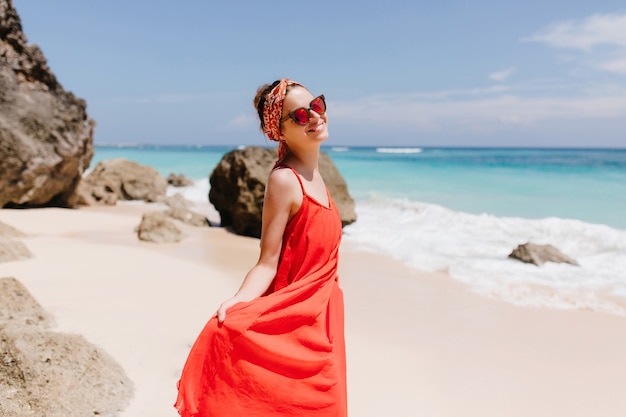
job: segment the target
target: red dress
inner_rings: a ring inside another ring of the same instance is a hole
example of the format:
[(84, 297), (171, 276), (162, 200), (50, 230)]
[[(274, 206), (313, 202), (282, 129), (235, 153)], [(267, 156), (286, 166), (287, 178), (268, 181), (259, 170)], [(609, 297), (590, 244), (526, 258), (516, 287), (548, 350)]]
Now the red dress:
[(178, 397), (175, 405), (182, 417), (231, 417), (306, 416), (347, 417), (347, 401), (344, 327), (343, 294), (337, 283), (338, 254), (342, 228), (338, 211), (329, 194), (329, 207), (324, 206), (307, 194), (297, 173), (304, 196), (301, 207), (286, 226), (277, 273), (266, 295), (249, 302), (238, 303), (229, 309), (225, 321), (219, 326), (216, 316), (210, 319), (192, 347), (178, 383)]

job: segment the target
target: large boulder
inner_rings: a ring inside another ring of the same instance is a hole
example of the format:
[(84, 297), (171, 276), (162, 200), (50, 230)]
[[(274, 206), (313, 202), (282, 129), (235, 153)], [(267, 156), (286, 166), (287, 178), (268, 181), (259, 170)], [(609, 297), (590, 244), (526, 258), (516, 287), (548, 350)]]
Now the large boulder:
[(47, 65), (46, 59), (37, 45), (27, 45), (27, 39), (22, 30), (21, 23), (11, 0), (0, 0), (0, 191), (0, 207), (10, 206), (70, 206), (72, 196), (82, 175), (89, 165), (93, 154), (93, 130), (95, 123), (87, 114), (85, 101), (64, 90)]
[(167, 186), (167, 182), (154, 168), (131, 161), (124, 158), (118, 158), (99, 162), (94, 169), (80, 184), (78, 203), (89, 205), (99, 203), (113, 205), (119, 200), (143, 200), (149, 202), (162, 201), (165, 197)]
[(79, 335), (54, 332), (48, 329), (53, 323), (52, 317), (42, 308), (21, 283), (13, 278), (0, 278), (0, 386), (2, 391), (0, 402), (0, 417), (27, 417), (50, 416), (78, 417), (99, 415), (104, 416), (116, 416), (126, 406), (132, 394), (132, 383), (119, 365), (108, 354)]
[[(277, 150), (258, 147), (247, 147), (243, 149), (234, 150), (224, 155), (222, 159), (210, 175), (210, 187), (209, 199), (221, 216), (221, 226), (231, 227), (235, 233), (260, 238), (263, 201), (267, 180), (277, 158)], [(321, 153), (319, 163), (319, 170), (339, 211), (343, 226), (356, 222), (355, 204), (348, 192), (346, 182), (338, 171), (331, 159), (326, 153)]]
[(527, 263), (531, 263), (540, 266), (545, 262), (566, 263), (577, 266), (579, 265), (577, 261), (567, 256), (552, 245), (541, 245), (528, 242), (528, 243), (518, 245), (509, 255), (509, 258), (515, 259)]

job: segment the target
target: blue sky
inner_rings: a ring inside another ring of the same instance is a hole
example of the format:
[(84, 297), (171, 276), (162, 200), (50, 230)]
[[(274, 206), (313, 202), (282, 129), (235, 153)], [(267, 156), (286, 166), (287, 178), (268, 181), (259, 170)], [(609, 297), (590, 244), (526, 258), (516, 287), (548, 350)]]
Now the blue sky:
[(331, 145), (626, 147), (626, 5), (621, 1), (534, 0), (516, 1), (316, 1), (312, 2), (272, 1), (183, 0), (178, 2), (157, 0), (13, 0), (29, 42), (39, 44), (62, 86), (88, 102), (88, 114), (96, 120), (95, 143), (228, 144), (265, 144), (251, 101), (258, 86), (285, 76), (305, 84), (313, 93), (327, 96)]

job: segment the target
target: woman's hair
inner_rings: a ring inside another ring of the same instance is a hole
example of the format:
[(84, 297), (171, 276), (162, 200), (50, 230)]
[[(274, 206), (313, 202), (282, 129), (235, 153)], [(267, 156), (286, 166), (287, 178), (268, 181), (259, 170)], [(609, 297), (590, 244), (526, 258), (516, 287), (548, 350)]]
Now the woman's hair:
[[(281, 134), (282, 109), (286, 95), (292, 86), (299, 86), (304, 88), (301, 84), (286, 78), (283, 78), (272, 83), (263, 85), (258, 89), (253, 101), (253, 104), (257, 111), (260, 121), (260, 129), (270, 140), (279, 141), (277, 166), (286, 156), (289, 150), (287, 145)], [(268, 108), (266, 113), (266, 103)]]
[(265, 132), (265, 126), (263, 114), (265, 102), (268, 94), (274, 87), (280, 83), (280, 80), (276, 80), (273, 84), (265, 84), (260, 87), (259, 88), (253, 100), (253, 104), (257, 111), (260, 121), (260, 127), (261, 131)]
[[(264, 108), (267, 96), (281, 81), (280, 79), (275, 81), (271, 84), (265, 84), (260, 87), (259, 88), (253, 100), (253, 104), (258, 114), (260, 121), (260, 127), (261, 131), (265, 133)], [(292, 86), (291, 85), (287, 87), (287, 93)]]

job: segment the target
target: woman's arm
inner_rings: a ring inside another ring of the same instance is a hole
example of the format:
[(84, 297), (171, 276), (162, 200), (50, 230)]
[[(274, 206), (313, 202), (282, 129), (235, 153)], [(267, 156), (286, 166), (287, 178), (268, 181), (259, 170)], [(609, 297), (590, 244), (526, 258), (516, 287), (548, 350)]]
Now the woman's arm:
[(226, 311), (235, 304), (244, 301), (250, 301), (264, 294), (276, 275), (282, 244), (282, 240), (285, 228), (289, 220), (297, 211), (301, 205), (303, 196), (298, 182), (291, 170), (287, 169), (276, 169), (270, 174), (265, 192), (262, 219), (262, 227), (259, 259), (252, 269), (248, 272), (235, 296), (223, 302), (217, 311), (218, 322), (223, 322), (226, 316)]

